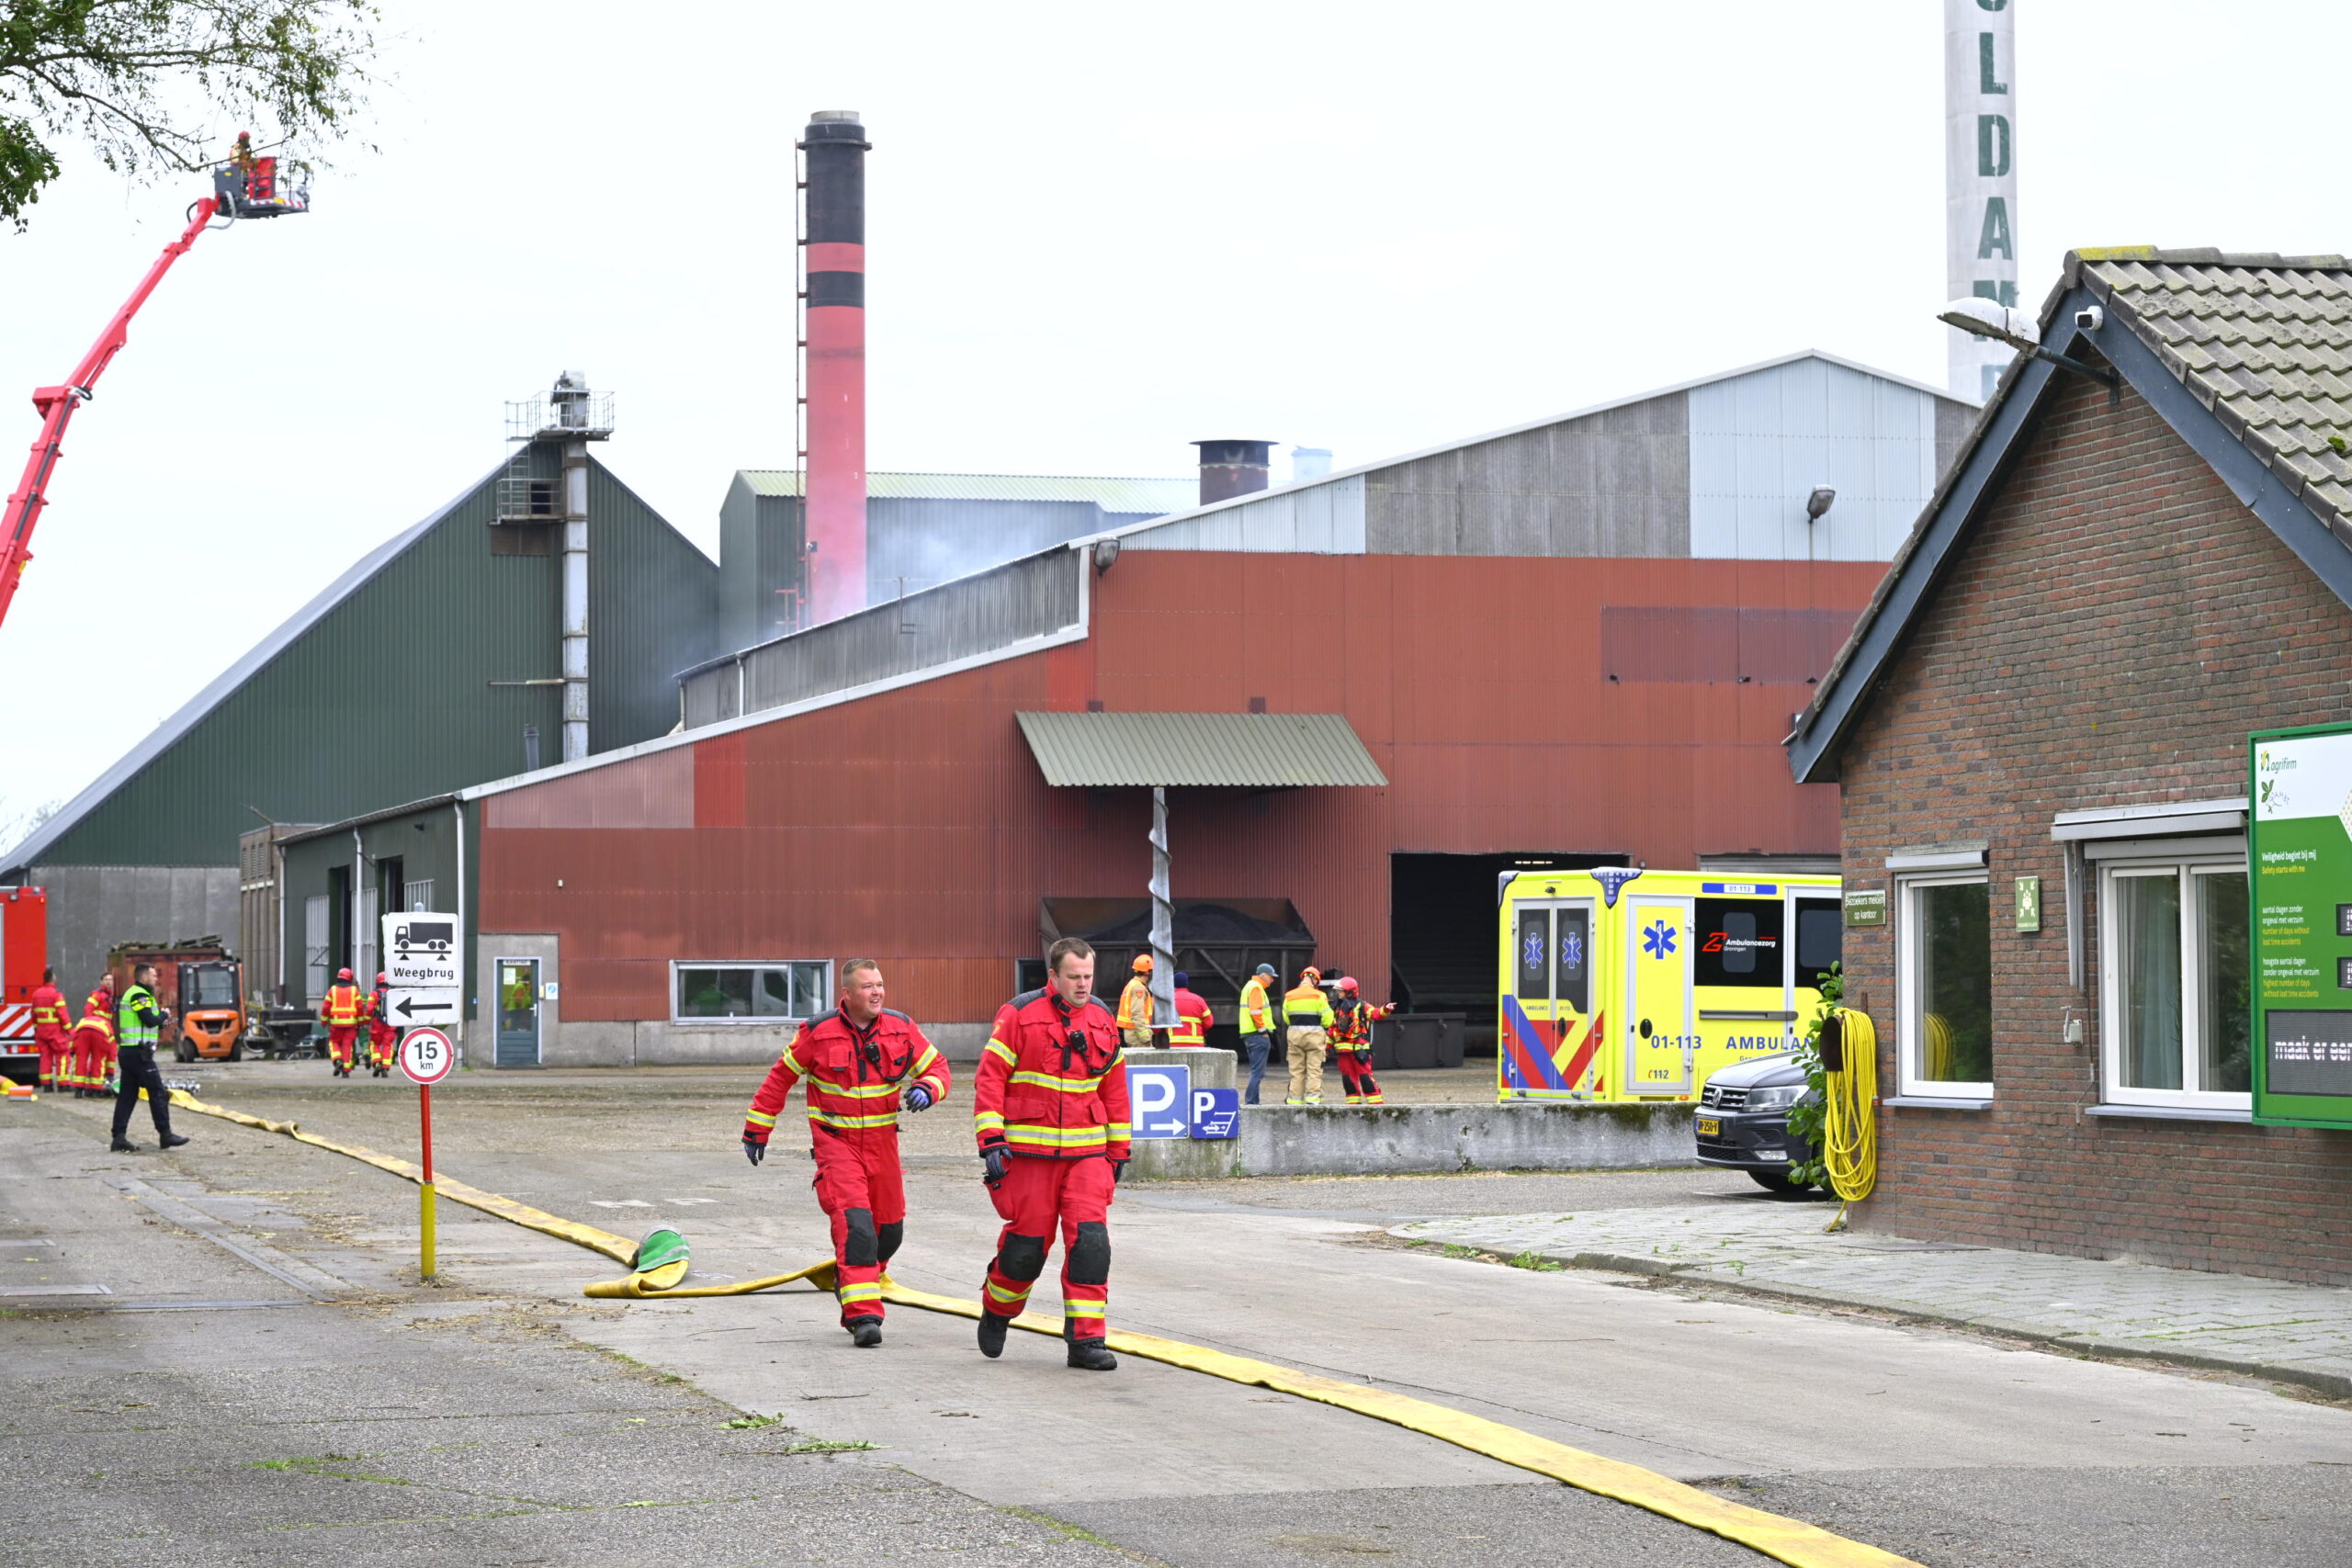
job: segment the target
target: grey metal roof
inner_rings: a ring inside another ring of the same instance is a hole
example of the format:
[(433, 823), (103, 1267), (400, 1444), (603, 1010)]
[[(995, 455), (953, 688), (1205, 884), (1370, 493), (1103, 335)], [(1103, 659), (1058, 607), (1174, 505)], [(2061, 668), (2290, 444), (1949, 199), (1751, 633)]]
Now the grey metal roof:
[(383, 542), (339, 575), (332, 583), (244, 653), (180, 708), (144, 737), (4, 857), (0, 857), (0, 873), (27, 870), (94, 810), (352, 593), (505, 468), (503, 460), (431, 514)]
[[(2346, 606), (2352, 606), (2352, 466), (2327, 438), (2352, 428), (2352, 263), (2344, 258), (2129, 247), (2072, 251), (2039, 319), (2043, 348), (2104, 359)], [(1798, 782), (1836, 782), (1839, 750), (2019, 446), (2033, 428), (2035, 410), (2066, 371), (2021, 354), (2007, 371), (1785, 743)], [(2098, 302), (2109, 320), (2096, 333), (2078, 327), (2077, 314)]]
[[(888, 472), (868, 472), (867, 489), (869, 499), (1035, 501), (1091, 502), (1112, 513), (1167, 513), (1197, 503), (1198, 478), (1140, 478)], [(741, 476), (757, 495), (796, 497), (802, 493), (803, 476), (800, 470), (743, 469)]]
[(1019, 723), (1049, 785), (1104, 787), (1151, 785), (1264, 788), (1311, 786), (1385, 786), (1388, 782), (1343, 716), (1331, 714), (1019, 712)]

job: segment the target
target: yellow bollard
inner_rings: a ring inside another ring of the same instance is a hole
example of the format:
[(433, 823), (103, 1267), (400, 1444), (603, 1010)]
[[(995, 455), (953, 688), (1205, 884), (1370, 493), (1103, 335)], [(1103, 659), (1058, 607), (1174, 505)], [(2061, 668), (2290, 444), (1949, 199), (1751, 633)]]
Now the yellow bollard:
[(435, 1272), (435, 1191), (434, 1184), (428, 1181), (420, 1184), (421, 1221), (421, 1276), (426, 1280), (434, 1279)]

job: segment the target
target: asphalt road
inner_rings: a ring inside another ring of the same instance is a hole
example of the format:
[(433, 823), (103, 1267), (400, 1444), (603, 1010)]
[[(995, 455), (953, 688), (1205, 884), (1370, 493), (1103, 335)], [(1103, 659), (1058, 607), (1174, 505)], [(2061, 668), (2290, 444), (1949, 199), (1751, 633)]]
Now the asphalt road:
[[(1408, 1563), (1758, 1563), (1746, 1550), (1366, 1417), (1134, 1359), (1108, 1377), (1064, 1370), (1057, 1342), (1020, 1335), (1001, 1362), (977, 1357), (967, 1320), (896, 1310), (882, 1350), (852, 1350), (827, 1297), (806, 1292), (694, 1302), (589, 1303), (579, 1285), (617, 1271), (585, 1251), (444, 1204), (441, 1284), (414, 1280), (414, 1189), (294, 1142), (198, 1119), (198, 1142), (173, 1155), (104, 1156), (96, 1107), (49, 1099), (0, 1119), (0, 1168), (41, 1173), (2, 1189), (9, 1236), (64, 1242), (0, 1273), (0, 1302), (15, 1306), (5, 1443), (42, 1479), (40, 1527), (0, 1524), (0, 1562), (155, 1561), (408, 1562), (492, 1495), (523, 1499), (492, 1526), (517, 1542), (473, 1561), (584, 1561), (584, 1547), (678, 1540), (709, 1562), (791, 1560), (837, 1517), (871, 1542), (831, 1560), (950, 1545), (975, 1561), (1120, 1561), (1086, 1538), (1182, 1568), (1380, 1558)], [(1188, 1183), (1130, 1188), (1114, 1209), (1114, 1324), (1405, 1392), (1702, 1484), (1934, 1564), (2338, 1564), (2352, 1483), (2352, 1413), (2241, 1380), (2074, 1359), (1996, 1341), (1585, 1272), (1538, 1273), (1395, 1247), (1378, 1227), (1419, 1215), (1776, 1201), (1733, 1176), (1693, 1171)], [(825, 1246), (799, 1131), (753, 1171), (736, 1149), (746, 1074), (468, 1074), (436, 1093), (436, 1157), (447, 1173), (627, 1235), (672, 1223), (690, 1236), (700, 1278), (749, 1277), (815, 1260)], [(969, 1156), (968, 1120), (951, 1106), (911, 1121), (906, 1145), (912, 1217), (897, 1275), (922, 1290), (971, 1296), (996, 1230)], [(413, 1157), (414, 1091), (387, 1082), (327, 1083), (319, 1068), (208, 1068), (206, 1097)], [(345, 1409), (428, 1406), (368, 1432), (483, 1426), (461, 1466), (425, 1443), (355, 1435)], [(117, 1302), (286, 1300), (269, 1307), (121, 1313), (96, 1298), (10, 1296), (10, 1285), (108, 1283)], [(366, 1471), (392, 1480), (333, 1480), (311, 1460), (366, 1452)], [(185, 1434), (115, 1454), (119, 1424)], [(329, 1505), (381, 1494), (377, 1516), (346, 1525)], [(114, 1463), (142, 1477), (120, 1491), (76, 1480)], [(774, 1450), (813, 1442), (879, 1444), (842, 1458)], [(723, 1430), (739, 1410), (782, 1423)], [(572, 1410), (542, 1436), (530, 1411)]]

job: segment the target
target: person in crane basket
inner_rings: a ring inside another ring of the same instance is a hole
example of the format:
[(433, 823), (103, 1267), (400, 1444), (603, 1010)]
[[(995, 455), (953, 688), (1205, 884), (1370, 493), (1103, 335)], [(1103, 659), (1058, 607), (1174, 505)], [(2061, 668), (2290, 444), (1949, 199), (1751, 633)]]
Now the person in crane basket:
[(853, 959), (840, 970), (840, 999), (835, 1010), (802, 1028), (769, 1071), (746, 1115), (741, 1142), (747, 1159), (758, 1167), (794, 1084), (805, 1077), (816, 1193), (831, 1226), (841, 1323), (860, 1348), (880, 1345), (883, 1327), (882, 1271), (902, 1240), (906, 1210), (898, 1135), (899, 1110), (921, 1112), (946, 1098), (950, 1067), (910, 1017), (883, 1006), (886, 991), (880, 966), (872, 959)]

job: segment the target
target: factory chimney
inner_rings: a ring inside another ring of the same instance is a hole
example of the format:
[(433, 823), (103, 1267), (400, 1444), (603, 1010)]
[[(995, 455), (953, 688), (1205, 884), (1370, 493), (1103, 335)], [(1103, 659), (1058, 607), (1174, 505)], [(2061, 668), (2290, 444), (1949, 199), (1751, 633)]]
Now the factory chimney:
[[(2013, 10), (2007, 0), (1945, 0), (1947, 205), (1947, 300), (1979, 296), (2014, 309), (2018, 303), (2016, 70)], [(1950, 328), (1949, 385), (1953, 395), (1973, 401), (1987, 400), (2015, 353), (2009, 344)]]
[(870, 147), (856, 110), (825, 110), (813, 113), (800, 146), (805, 159), (801, 351), (805, 368), (804, 524), (804, 625), (819, 624), (861, 610), (866, 604), (866, 543), (865, 254), (864, 155)]
[(1193, 442), (1199, 449), (1199, 504), (1205, 505), (1266, 489), (1269, 481), (1271, 441), (1225, 439)]

